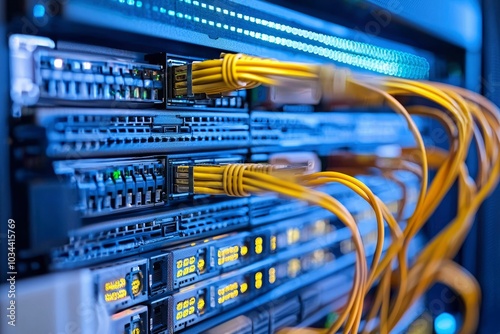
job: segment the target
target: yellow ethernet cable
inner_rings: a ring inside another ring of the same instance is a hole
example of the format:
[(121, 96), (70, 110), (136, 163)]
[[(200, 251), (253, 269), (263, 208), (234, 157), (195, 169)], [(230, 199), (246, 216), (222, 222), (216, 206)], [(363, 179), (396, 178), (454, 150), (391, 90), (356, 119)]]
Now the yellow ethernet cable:
[[(194, 167), (194, 190), (199, 193), (241, 196), (264, 191), (273, 191), (287, 196), (305, 200), (312, 204), (323, 206), (336, 214), (352, 231), (356, 239), (356, 228), (351, 215), (333, 199), (306, 187), (332, 182), (339, 182), (350, 187), (371, 204), (376, 212), (380, 239), (381, 214), (390, 226), (393, 240), (384, 256), (378, 251), (368, 273), (360, 240), (354, 240), (357, 254), (355, 279), (348, 302), (340, 317), (328, 331), (332, 333), (341, 329), (345, 333), (358, 331), (363, 313), (363, 300), (369, 289), (377, 283), (374, 302), (365, 318), (364, 332), (389, 332), (409, 307), (433, 284), (438, 281), (448, 285), (460, 294), (466, 307), (461, 333), (471, 333), (475, 329), (479, 291), (473, 278), (451, 260), (458, 251), (472, 225), (474, 216), (481, 204), (498, 183), (500, 175), (500, 111), (484, 97), (464, 89), (430, 82), (423, 82), (387, 77), (361, 75), (327, 65), (293, 63), (242, 55), (223, 54), (221, 59), (193, 63), (191, 67), (178, 67), (175, 87), (180, 92), (190, 85), (193, 93), (219, 94), (238, 89), (246, 89), (262, 85), (299, 85), (303, 82), (317, 81), (322, 90), (323, 100), (341, 99), (345, 101), (361, 102), (367, 105), (386, 105), (404, 117), (415, 140), (416, 148), (403, 148), (401, 157), (385, 160), (378, 157), (351, 159), (350, 165), (338, 168), (349, 173), (367, 172), (367, 168), (379, 168), (384, 174), (394, 170), (410, 170), (421, 178), (421, 187), (414, 214), (409, 218), (406, 228), (402, 232), (383, 204), (370, 196), (369, 189), (342, 173), (280, 176), (275, 168), (250, 166)], [(413, 265), (407, 267), (407, 251), (409, 243), (423, 226), (455, 183), (458, 183), (458, 212), (456, 217), (436, 236), (426, 246)], [(442, 124), (450, 141), (448, 151), (426, 146), (412, 118), (413, 115), (435, 119)], [(465, 163), (470, 145), (474, 142), (478, 153), (478, 174), (475, 180), (470, 177)], [(398, 98), (415, 97), (429, 101), (429, 105), (413, 105), (405, 108)], [(469, 289), (458, 286), (451, 280), (451, 276), (468, 283)], [(436, 174), (429, 184), (428, 168), (436, 169)], [(393, 276), (393, 262), (398, 263), (397, 275)], [(191, 76), (182, 75), (188, 70), (192, 71)], [(375, 317), (379, 325), (372, 329)], [(187, 82), (186, 77), (192, 77), (192, 82)]]

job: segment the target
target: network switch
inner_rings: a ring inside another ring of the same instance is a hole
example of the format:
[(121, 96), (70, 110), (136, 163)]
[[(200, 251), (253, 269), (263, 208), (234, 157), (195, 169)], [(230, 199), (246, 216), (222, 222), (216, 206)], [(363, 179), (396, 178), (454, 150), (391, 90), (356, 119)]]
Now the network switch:
[[(233, 308), (262, 294), (282, 284), (320, 267), (325, 266), (336, 258), (343, 256), (335, 239), (322, 238), (293, 250), (284, 252), (236, 271), (231, 272), (190, 286), (179, 291), (171, 296), (151, 302), (150, 306), (152, 322), (152, 327), (157, 329), (154, 333), (179, 331), (214, 316), (223, 311)], [(153, 321), (161, 317), (154, 312), (168, 312), (168, 318), (173, 319), (172, 323), (160, 324)]]
[(25, 35), (11, 35), (9, 42), (11, 55), (12, 83), (11, 96), (14, 102), (22, 106), (47, 103), (60, 104), (76, 103), (83, 104), (113, 101), (107, 105), (115, 105), (120, 102), (137, 103), (161, 104), (163, 100), (164, 70), (162, 66), (138, 62), (134, 59), (127, 59), (121, 55), (117, 56), (93, 54), (56, 48), (56, 43), (49, 38)]
[[(168, 210), (158, 208), (155, 212), (140, 214), (130, 214), (125, 217), (106, 220), (97, 217), (85, 222), (86, 226), (70, 232), (68, 244), (54, 249), (51, 256), (55, 266), (78, 266), (90, 261), (110, 259), (119, 255), (125, 256), (141, 250), (151, 250), (155, 247), (159, 247), (166, 242), (173, 244), (196, 237), (201, 238), (251, 226), (259, 226), (290, 219), (294, 217), (305, 217), (321, 213), (326, 215), (326, 211), (312, 207), (301, 201), (294, 201), (271, 195), (258, 196), (242, 199), (211, 201), (202, 197), (193, 202), (186, 202), (188, 193), (175, 194), (175, 183), (170, 183), (173, 187), (173, 198), (179, 200), (177, 210), (174, 205)], [(417, 178), (408, 173), (403, 173), (399, 176), (406, 189), (404, 193), (400, 186), (388, 180), (371, 176), (363, 177), (363, 181), (373, 187), (374, 191), (387, 205), (394, 214), (404, 209), (403, 220), (413, 212), (417, 192), (420, 184)], [(342, 202), (353, 214), (358, 221), (362, 221), (374, 218), (373, 210), (363, 199), (339, 184), (332, 184), (319, 188)], [(131, 193), (122, 190), (121, 196), (117, 197), (117, 191), (111, 192), (112, 196), (105, 193), (100, 197), (91, 195), (97, 192), (97, 182), (87, 182), (94, 186), (82, 187), (79, 203), (89, 203), (104, 202), (115, 203), (118, 197), (127, 202), (126, 198), (132, 198), (132, 204), (137, 202), (137, 198), (147, 197), (145, 193), (137, 191), (137, 186), (123, 187), (119, 189), (130, 189)], [(167, 178), (173, 176), (176, 165), (184, 165), (189, 162), (184, 156), (174, 156), (171, 160), (170, 173), (167, 172)], [(218, 162), (237, 160), (243, 158), (233, 151), (225, 157), (220, 154)], [(202, 154), (197, 162), (204, 161), (208, 163), (214, 162), (210, 156)], [(122, 209), (126, 212), (138, 207), (131, 206)], [(156, 199), (156, 191), (151, 191), (152, 198)], [(114, 213), (114, 205), (107, 210)], [(158, 187), (152, 183), (151, 189), (158, 189)], [(131, 162), (124, 160), (125, 166)], [(61, 166), (73, 166), (68, 163)], [(149, 163), (155, 160), (144, 160)], [(66, 171), (73, 172), (74, 168)]]
[(79, 160), (73, 161), (69, 160), (53, 162), (55, 174), (70, 185), (78, 190), (78, 202), (75, 209), (81, 212), (83, 216), (91, 216), (112, 213), (127, 210), (135, 210), (145, 207), (165, 204), (165, 160), (157, 157), (138, 159), (123, 159)]
[[(271, 225), (267, 227), (231, 235), (221, 235), (176, 247), (170, 247), (147, 253), (143, 253), (130, 260), (110, 263), (92, 268), (97, 290), (97, 302), (106, 305), (108, 310), (116, 311), (136, 305), (148, 299), (167, 295), (196, 283), (276, 256), (280, 257), (282, 253), (330, 244), (336, 242), (336, 250), (348, 252), (352, 251), (352, 246), (346, 246), (345, 242), (349, 235), (348, 231), (329, 215), (315, 214), (284, 222), (278, 226)], [(297, 263), (286, 264), (294, 267), (287, 269), (281, 265), (276, 267), (277, 273), (276, 280), (281, 279), (282, 271), (298, 270), (310, 263)], [(371, 244), (375, 240), (368, 231), (374, 227), (362, 228), (366, 244)], [(319, 253), (309, 260), (314, 262)], [(331, 256), (338, 256), (337, 252)]]
[[(38, 147), (45, 142), (47, 147), (41, 147), (49, 157), (62, 158), (70, 156), (87, 157), (94, 157), (116, 155), (197, 151), (241, 147), (247, 147), (250, 141), (249, 126), (249, 116), (243, 113), (231, 113), (162, 111), (86, 108), (67, 108), (39, 108), (24, 110), (25, 115), (32, 115), (29, 120), (30, 124), (22, 124), (15, 130), (15, 136), (21, 147), (28, 146), (25, 150), (29, 152), (29, 146)], [(33, 133), (40, 133), (35, 143), (28, 141), (33, 137)]]

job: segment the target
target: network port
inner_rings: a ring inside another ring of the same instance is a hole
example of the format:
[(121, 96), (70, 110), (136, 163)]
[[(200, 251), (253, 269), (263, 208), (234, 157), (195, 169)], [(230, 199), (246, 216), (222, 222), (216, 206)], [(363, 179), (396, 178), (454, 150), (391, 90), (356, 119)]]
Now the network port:
[(194, 195), (192, 180), (190, 176), (190, 166), (199, 165), (220, 165), (234, 163), (240, 163), (245, 161), (246, 150), (234, 150), (232, 151), (214, 153), (202, 153), (195, 155), (177, 155), (167, 156), (167, 165), (169, 177), (168, 181), (170, 186), (168, 194), (169, 199), (176, 199), (183, 198)]
[(167, 109), (171, 108), (192, 110), (194, 107), (198, 110), (207, 108), (213, 110), (230, 111), (235, 112), (248, 110), (247, 93), (245, 90), (236, 91), (223, 95), (208, 95), (204, 93), (193, 93), (192, 88), (192, 63), (203, 59), (160, 53), (148, 56), (148, 61), (158, 64), (167, 69), (166, 100)]
[(62, 161), (54, 162), (54, 169), (57, 175), (67, 182), (71, 183), (77, 189), (78, 195), (77, 211), (81, 212), (83, 216), (96, 216), (120, 211), (137, 209), (145, 206), (164, 205), (165, 179), (165, 174), (164, 160), (153, 158), (149, 159), (125, 159), (119, 160), (103, 159), (68, 161)]

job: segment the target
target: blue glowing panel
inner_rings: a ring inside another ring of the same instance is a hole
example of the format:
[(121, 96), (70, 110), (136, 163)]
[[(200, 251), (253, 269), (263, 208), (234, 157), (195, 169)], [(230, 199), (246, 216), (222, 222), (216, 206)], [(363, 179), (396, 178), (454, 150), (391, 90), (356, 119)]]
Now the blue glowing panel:
[(304, 26), (300, 23), (296, 22), (234, 2), (216, 2), (193, 0), (173, 0), (165, 1), (145, 0), (141, 1), (127, 0), (101, 0), (99, 5), (116, 10), (128, 16), (139, 17), (206, 34), (214, 39), (221, 38), (247, 43), (257, 44), (288, 52), (305, 54), (324, 60), (328, 60), (353, 67), (393, 76), (420, 79), (428, 77), (429, 69), (429, 63), (425, 58), (409, 53), (377, 46), (370, 44), (330, 35)]

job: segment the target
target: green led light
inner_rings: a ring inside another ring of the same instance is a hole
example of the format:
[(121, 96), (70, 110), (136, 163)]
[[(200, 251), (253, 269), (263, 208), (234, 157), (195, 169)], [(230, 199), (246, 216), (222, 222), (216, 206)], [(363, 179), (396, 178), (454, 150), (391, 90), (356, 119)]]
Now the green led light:
[(165, 14), (167, 11), (165, 8), (161, 7), (160, 8), (160, 13), (161, 13)]
[(113, 170), (113, 179), (118, 180), (121, 176), (121, 174), (119, 170), (115, 170), (114, 172)]
[(140, 8), (141, 8), (143, 4), (142, 5), (142, 1), (137, 1), (136, 4), (137, 7)]
[(172, 10), (169, 10), (168, 13), (168, 15), (173, 16), (175, 16), (176, 12)]
[(133, 6), (135, 4), (135, 0), (127, 0), (127, 4)]

